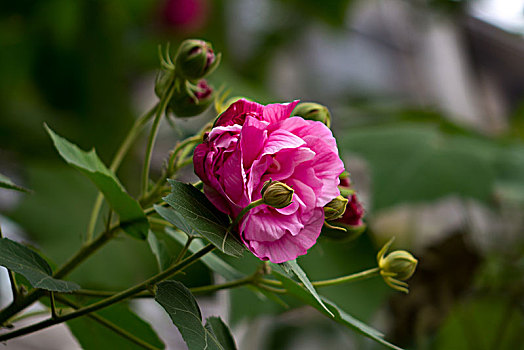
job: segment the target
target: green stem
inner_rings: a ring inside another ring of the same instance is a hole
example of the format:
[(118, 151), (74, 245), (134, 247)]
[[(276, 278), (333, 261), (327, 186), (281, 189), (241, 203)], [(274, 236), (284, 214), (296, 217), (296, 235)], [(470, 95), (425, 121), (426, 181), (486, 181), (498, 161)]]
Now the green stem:
[(194, 238), (192, 236), (188, 236), (188, 238), (184, 246), (178, 255), (174, 262), (174, 264), (176, 264), (182, 260), (182, 259), (189, 249), (190, 245)]
[[(92, 313), (86, 316), (90, 318), (121, 336), (137, 345), (149, 350), (158, 350), (158, 348), (148, 343), (137, 337), (108, 320), (96, 314)], [(64, 304), (69, 306), (75, 309), (81, 309), (80, 305), (64, 297), (57, 296), (57, 300)]]
[[(353, 282), (373, 277), (379, 275), (380, 269), (378, 267), (370, 269), (350, 275), (337, 278), (320, 281), (313, 281), (312, 284), (315, 287), (324, 287), (336, 285), (349, 282)], [(260, 282), (264, 284), (269, 285), (280, 287), (282, 286), (282, 282), (274, 280), (266, 279), (259, 279), (259, 283)]]
[(49, 294), (50, 298), (51, 316), (53, 319), (57, 317), (55, 302), (55, 296), (53, 291), (50, 291)]
[(4, 341), (41, 330), (57, 324), (62, 323), (104, 308), (130, 297), (136, 294), (182, 270), (195, 262), (203, 256), (214, 249), (213, 245), (209, 244), (194, 254), (179, 263), (174, 265), (162, 272), (139, 284), (105, 299), (65, 315), (54, 318), (47, 319), (38, 323), (7, 333), (0, 335), (0, 341)]
[(242, 210), (235, 219), (232, 223), (229, 228), (229, 231), (235, 227), (240, 221), (247, 212), (257, 206), (264, 204), (262, 197), (261, 199), (251, 202), (249, 205), (242, 209)]
[[(136, 120), (120, 147), (117, 151), (110, 166), (110, 170), (115, 173), (122, 161), (136, 139), (143, 127), (155, 113), (159, 105), (158, 103), (145, 114)], [(86, 235), (86, 242), (89, 243), (92, 239), (103, 201), (103, 194), (99, 192), (92, 209)]]
[(156, 111), (152, 126), (148, 140), (142, 174), (142, 194), (146, 195), (148, 186), (149, 178), (149, 171), (151, 158), (153, 149), (161, 120), (163, 115), (172, 96), (174, 91), (174, 87), (170, 87), (162, 97), (159, 107)]

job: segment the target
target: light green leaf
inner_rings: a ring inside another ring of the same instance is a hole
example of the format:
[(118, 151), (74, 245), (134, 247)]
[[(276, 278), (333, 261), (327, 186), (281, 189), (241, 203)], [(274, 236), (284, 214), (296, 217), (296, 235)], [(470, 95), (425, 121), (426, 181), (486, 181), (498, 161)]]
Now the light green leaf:
[[(401, 350), (401, 348), (390, 343), (383, 339), (383, 334), (353, 317), (339, 308), (337, 305), (323, 297), (322, 299), (323, 305), (308, 291), (303, 287), (288, 277), (276, 271), (272, 271), (273, 275), (279, 280), (281, 281), (285, 289), (292, 295), (303, 301), (305, 303), (315, 308), (338, 323), (342, 324), (390, 348), (390, 349)], [(330, 310), (329, 314), (326, 310), (326, 306)]]
[(22, 192), (27, 192), (25, 193), (31, 192), (27, 189), (17, 185), (14, 183), (7, 177), (1, 174), (0, 175), (0, 188), (2, 188), (14, 190)]
[(317, 301), (332, 318), (334, 316), (329, 309), (325, 306), (317, 292), (305, 273), (298, 264), (295, 259), (284, 263), (283, 262), (284, 267), (289, 268), (298, 278), (302, 282), (306, 288)]
[(120, 216), (121, 225), (124, 231), (134, 237), (142, 239), (146, 239), (149, 228), (149, 223), (139, 203), (128, 194), (117, 178), (114, 173), (109, 170), (97, 156), (95, 150), (88, 152), (82, 150), (64, 138), (57, 135), (46, 125), (44, 126), (51, 137), (56, 148), (63, 159), (69, 164), (80, 171), (90, 179), (104, 195), (111, 208)]
[[(67, 322), (67, 323), (73, 334), (84, 350), (119, 349), (129, 349), (131, 350), (144, 348), (116, 333), (92, 319), (85, 317), (81, 317)], [(117, 304), (97, 312), (97, 314), (143, 341), (157, 348), (165, 349), (163, 342), (158, 337), (150, 325), (135, 314), (124, 304)]]
[[(372, 205), (373, 210), (380, 210), (402, 203), (432, 201), (448, 195), (456, 195), (486, 201), (490, 200), (495, 179), (495, 172), (487, 157), (477, 150), (477, 147), (464, 147), (464, 142), (454, 144), (458, 137), (442, 133), (435, 126), (427, 125), (404, 124), (392, 126), (380, 126), (356, 128), (346, 131), (339, 139), (342, 147), (363, 157), (370, 166), (373, 184)], [(475, 142), (472, 138), (468, 142)]]
[[(192, 231), (186, 233), (191, 234), (193, 230), (206, 239), (226, 254), (234, 256), (241, 256), (245, 248), (241, 242), (228, 230), (229, 224), (229, 218), (224, 214), (217, 210), (205, 196), (205, 195), (193, 186), (176, 181), (170, 180), (172, 187), (172, 192), (168, 196), (163, 198), (179, 215), (185, 222)], [(166, 216), (166, 220), (173, 220), (175, 225), (176, 216)], [(159, 214), (166, 213), (156, 205), (155, 210), (160, 210)], [(188, 229), (183, 225), (178, 229)]]
[(151, 250), (153, 253), (157, 261), (159, 267), (159, 271), (162, 271), (169, 267), (171, 261), (171, 257), (167, 248), (163, 242), (159, 241), (154, 233), (150, 230), (148, 233), (148, 237), (147, 240)]
[(219, 342), (224, 348), (226, 350), (236, 350), (237, 348), (233, 337), (229, 329), (225, 323), (224, 323), (220, 317), (210, 317), (206, 319), (206, 324), (205, 326), (210, 332), (214, 334)]
[(70, 292), (78, 289), (81, 287), (73, 282), (56, 279), (52, 277), (52, 270), (48, 263), (38, 254), (32, 250), (18, 243), (7, 238), (2, 238), (0, 241), (0, 265), (1, 265), (25, 277), (34, 288), (39, 288), (51, 291), (66, 292)]
[(225, 344), (221, 344), (219, 338), (224, 340), (223, 334), (218, 338), (214, 333), (213, 327), (214, 323), (207, 327), (202, 324), (202, 318), (200, 310), (195, 299), (189, 290), (181, 283), (177, 281), (166, 281), (158, 284), (155, 299), (166, 311), (180, 332), (187, 345), (189, 350), (200, 350), (204, 349), (211, 350), (222, 350), (231, 349)]

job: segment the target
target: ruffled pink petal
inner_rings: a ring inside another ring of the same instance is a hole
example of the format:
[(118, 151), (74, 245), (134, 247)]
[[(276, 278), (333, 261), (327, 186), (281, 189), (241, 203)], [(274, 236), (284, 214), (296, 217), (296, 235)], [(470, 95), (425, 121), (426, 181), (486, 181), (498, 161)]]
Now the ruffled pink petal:
[(295, 107), (300, 101), (296, 100), (290, 103), (278, 104), (270, 104), (265, 106), (262, 115), (262, 119), (271, 123), (275, 123), (279, 121), (284, 119), (289, 118), (292, 112)]
[(303, 229), (303, 225), (300, 220), (296, 215), (283, 215), (278, 213), (264, 205), (262, 205), (258, 211), (252, 208), (253, 213), (251, 212), (246, 215), (245, 223), (242, 226), (244, 227), (242, 236), (246, 240), (252, 240), (269, 242), (277, 240), (281, 238), (287, 232), (294, 234), (298, 234)]
[(231, 105), (227, 110), (222, 113), (215, 124), (215, 127), (220, 126), (224, 126), (236, 124), (243, 125), (246, 117), (248, 114), (255, 115), (263, 115), (264, 106), (255, 102), (249, 101), (245, 99), (240, 99)]
[(304, 226), (300, 233), (294, 236), (288, 233), (284, 235), (278, 240), (270, 242), (264, 242), (255, 240), (249, 241), (246, 240), (248, 247), (254, 255), (263, 260), (269, 260), (274, 263), (280, 263), (295, 259), (300, 255), (306, 254), (308, 249), (314, 245), (320, 233), (324, 219), (323, 208), (316, 208), (310, 220)]

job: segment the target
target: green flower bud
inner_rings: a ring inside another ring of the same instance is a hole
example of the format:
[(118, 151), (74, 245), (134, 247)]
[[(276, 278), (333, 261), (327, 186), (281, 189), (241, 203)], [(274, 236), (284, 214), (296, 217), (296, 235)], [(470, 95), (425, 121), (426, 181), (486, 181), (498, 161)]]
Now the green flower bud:
[(187, 82), (175, 90), (168, 106), (173, 113), (178, 117), (185, 118), (198, 115), (202, 113), (210, 106), (214, 99), (214, 95), (212, 87), (208, 85), (206, 81), (203, 79), (198, 82), (196, 86), (188, 82)]
[(330, 221), (338, 219), (342, 217), (345, 212), (348, 201), (348, 199), (343, 197), (339, 195), (328, 203), (324, 208), (325, 219), (326, 221)]
[(215, 55), (212, 48), (211, 44), (202, 40), (188, 39), (181, 43), (176, 56), (175, 61), (176, 73), (185, 79), (195, 81), (205, 77), (213, 71), (219, 65), (221, 54)]
[(270, 180), (265, 183), (263, 187), (261, 192), (263, 203), (278, 209), (283, 208), (291, 204), (293, 198), (294, 190), (290, 187), (285, 184), (278, 181), (274, 182)]
[(331, 122), (331, 116), (329, 110), (324, 106), (320, 104), (311, 102), (304, 102), (306, 103), (301, 103), (293, 110), (293, 115), (302, 117), (303, 118), (309, 120), (319, 121), (325, 124), (329, 129)]
[(412, 254), (404, 250), (396, 250), (386, 255), (387, 251), (395, 239), (393, 237), (379, 252), (377, 256), (377, 260), (381, 275), (386, 283), (391, 287), (396, 290), (408, 293), (407, 283), (401, 282), (409, 279), (414, 274), (418, 261)]

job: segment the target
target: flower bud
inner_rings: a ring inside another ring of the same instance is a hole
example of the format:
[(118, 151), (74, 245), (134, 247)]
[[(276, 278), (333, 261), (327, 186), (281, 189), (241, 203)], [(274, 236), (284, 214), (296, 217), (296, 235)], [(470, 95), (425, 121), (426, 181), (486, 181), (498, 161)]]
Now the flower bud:
[(319, 121), (325, 124), (329, 129), (331, 122), (331, 116), (329, 110), (324, 106), (320, 104), (311, 102), (304, 103), (300, 103), (293, 111), (293, 115), (302, 117), (303, 118), (309, 120)]
[(212, 72), (219, 65), (221, 54), (215, 55), (212, 48), (211, 44), (202, 40), (188, 39), (183, 42), (180, 46), (175, 59), (175, 65), (177, 74), (185, 79), (193, 81), (203, 78)]
[(391, 287), (396, 290), (408, 293), (407, 283), (403, 282), (411, 277), (414, 273), (418, 262), (416, 258), (414, 258), (412, 254), (404, 250), (397, 250), (385, 255), (394, 240), (393, 237), (379, 252), (377, 256), (377, 260), (381, 275), (386, 283)]
[(294, 191), (292, 188), (281, 182), (277, 181), (274, 182), (270, 180), (265, 183), (261, 191), (262, 199), (265, 204), (278, 209), (283, 208), (291, 204), (293, 197)]
[(176, 89), (169, 103), (169, 107), (171, 110), (177, 117), (184, 118), (198, 115), (204, 112), (210, 105), (214, 98), (212, 87), (207, 84), (205, 79), (200, 80), (196, 86), (188, 83), (184, 84), (180, 89)]
[(324, 208), (325, 219), (326, 221), (330, 221), (335, 220), (341, 218), (344, 214), (346, 210), (346, 206), (349, 200), (339, 195), (328, 203)]

